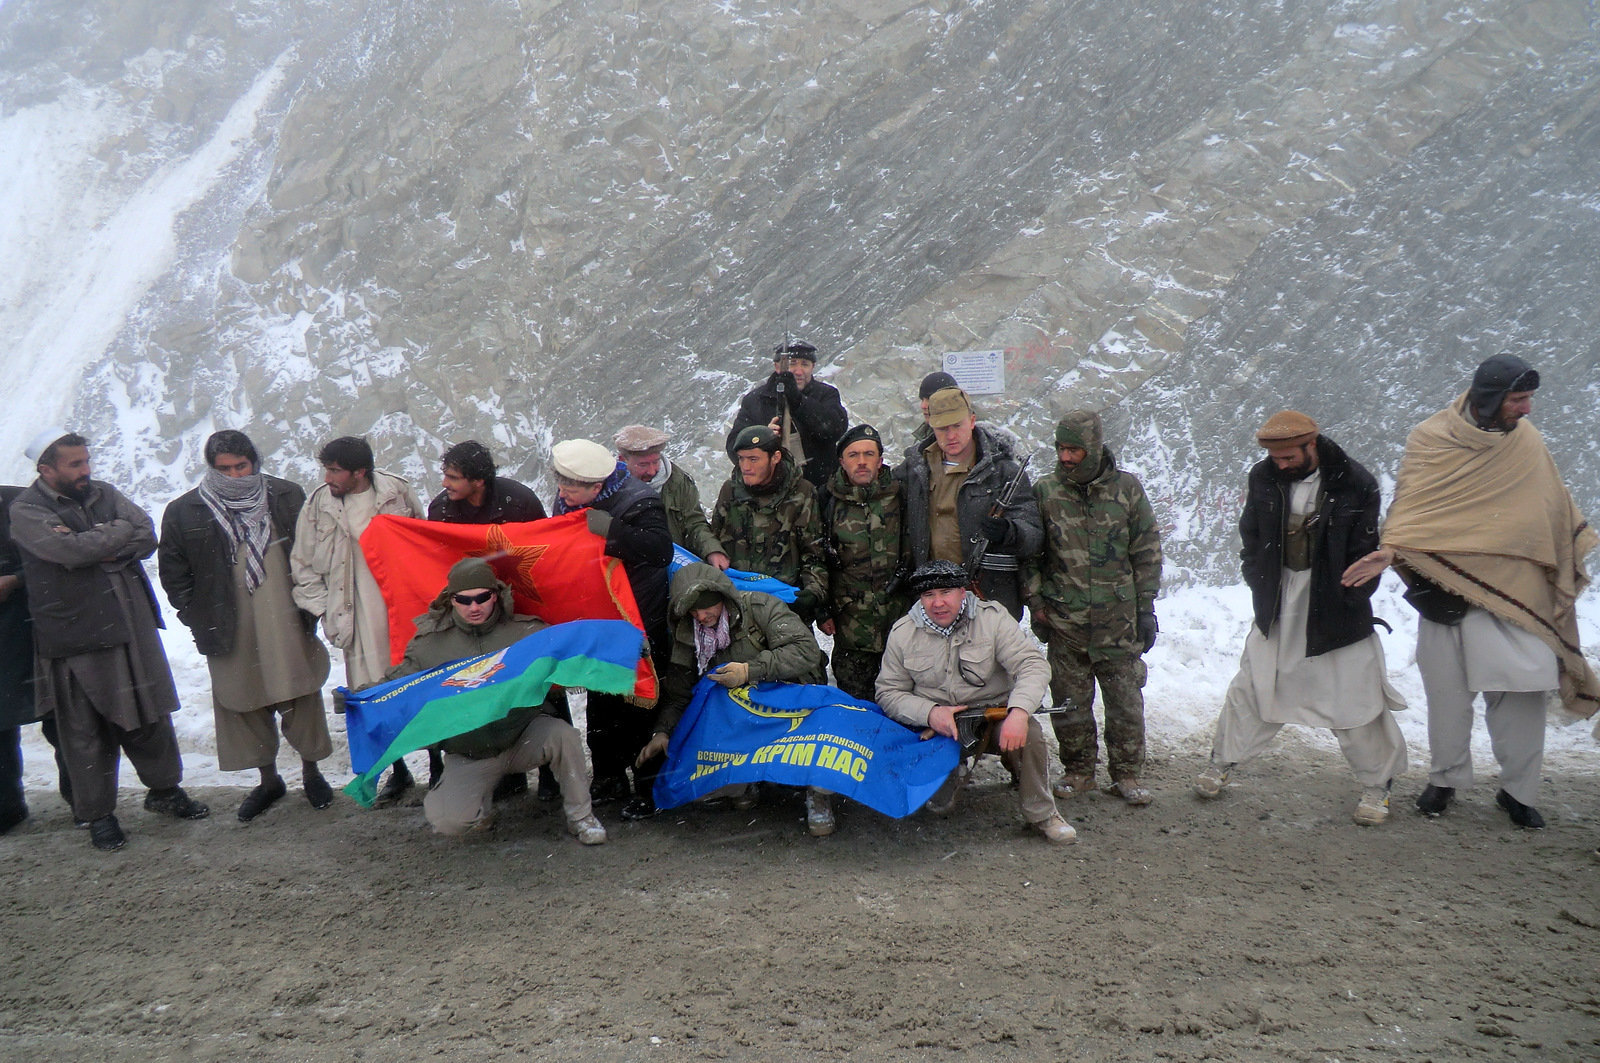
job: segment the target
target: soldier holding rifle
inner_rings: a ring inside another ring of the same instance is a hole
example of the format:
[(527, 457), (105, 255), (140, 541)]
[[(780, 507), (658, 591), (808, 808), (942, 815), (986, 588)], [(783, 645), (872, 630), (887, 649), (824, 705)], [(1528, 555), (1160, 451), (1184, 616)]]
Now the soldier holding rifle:
[(928, 422), (935, 438), (895, 470), (895, 477), (904, 483), (906, 535), (911, 558), (918, 567), (936, 559), (974, 567), (978, 589), (983, 596), (1000, 602), (1016, 621), (1023, 615), (1019, 562), (1039, 552), (1044, 534), (1032, 487), (1006, 435), (978, 423), (968, 395), (957, 387), (935, 392), (929, 399)]

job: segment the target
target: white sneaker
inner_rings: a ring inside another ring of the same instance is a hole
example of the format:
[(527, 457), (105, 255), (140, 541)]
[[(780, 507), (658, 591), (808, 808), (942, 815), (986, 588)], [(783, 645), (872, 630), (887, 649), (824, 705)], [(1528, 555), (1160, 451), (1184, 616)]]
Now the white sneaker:
[(833, 834), (837, 826), (831, 804), (831, 794), (815, 790), (808, 789), (805, 796), (807, 832), (813, 837), (823, 837)]
[(1196, 777), (1193, 788), (1196, 794), (1203, 798), (1217, 797), (1228, 784), (1232, 764), (1222, 765), (1211, 763)]
[(600, 845), (606, 843), (608, 839), (606, 830), (597, 818), (592, 813), (586, 816), (568, 823), (568, 830), (580, 843), (586, 846)]
[(1361, 825), (1380, 825), (1389, 819), (1390, 787), (1365, 787), (1353, 814), (1354, 822)]
[(1045, 820), (1030, 824), (1031, 828), (1039, 833), (1048, 841), (1054, 844), (1065, 844), (1072, 843), (1076, 837), (1076, 830), (1058, 814), (1054, 814)]

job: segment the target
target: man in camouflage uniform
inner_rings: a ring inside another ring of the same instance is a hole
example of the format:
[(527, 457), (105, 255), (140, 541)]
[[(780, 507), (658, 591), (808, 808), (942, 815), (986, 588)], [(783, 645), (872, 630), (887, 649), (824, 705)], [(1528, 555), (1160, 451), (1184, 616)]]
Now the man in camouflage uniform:
[(613, 438), (617, 456), (634, 478), (654, 489), (663, 501), (673, 542), (720, 569), (726, 569), (730, 563), (721, 544), (712, 533), (702, 508), (697, 484), (687, 472), (664, 455), (664, 448), (672, 436), (661, 429), (635, 424), (620, 429)]
[(883, 461), (883, 444), (878, 432), (871, 425), (858, 425), (842, 436), (838, 446), (839, 466), (826, 484), (821, 504), (829, 576), (828, 617), (818, 625), (823, 632), (835, 638), (831, 661), (835, 685), (854, 696), (872, 701), (887, 631), (910, 606), (909, 593), (902, 589), (906, 570), (902, 531), (903, 491)]
[(826, 611), (827, 571), (822, 547), (823, 534), (813, 488), (781, 445), (780, 436), (768, 426), (758, 425), (741, 430), (730, 452), (737, 466), (731, 478), (723, 484), (710, 522), (711, 532), (725, 546), (732, 567), (769, 575), (799, 588), (791, 609), (809, 625)]
[(1153, 646), (1158, 628), (1154, 608), (1163, 555), (1153, 512), (1137, 477), (1117, 468), (1110, 448), (1104, 445), (1101, 418), (1091, 410), (1072, 410), (1056, 428), (1057, 468), (1034, 487), (1045, 529), (1045, 546), (1026, 571), (1032, 627), (1048, 647), (1052, 699), (1073, 709), (1052, 718), (1065, 775), (1052, 789), (1055, 796), (1067, 799), (1093, 790), (1098, 749), (1092, 706), (1096, 682), (1103, 696), (1105, 741), (1112, 791), (1136, 807), (1151, 803), (1151, 794), (1140, 782), (1145, 750), (1143, 687), (1148, 673), (1141, 656)]

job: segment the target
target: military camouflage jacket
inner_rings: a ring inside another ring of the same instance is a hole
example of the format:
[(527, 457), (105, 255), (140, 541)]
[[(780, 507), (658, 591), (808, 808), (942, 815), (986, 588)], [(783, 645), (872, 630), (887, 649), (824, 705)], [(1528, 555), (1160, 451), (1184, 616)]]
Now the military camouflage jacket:
[(1102, 469), (1088, 485), (1071, 483), (1063, 466), (1034, 486), (1045, 530), (1045, 548), (1025, 567), (1025, 583), (1030, 603), (1043, 601), (1048, 624), (1095, 660), (1138, 655), (1143, 647), (1134, 625), (1140, 611), (1152, 611), (1159, 588), (1162, 559), (1159, 532), (1149, 503), (1137, 477), (1117, 469), (1110, 447), (1102, 447)]
[(721, 544), (711, 532), (702, 508), (697, 485), (693, 479), (674, 463), (665, 482), (659, 486), (659, 492), (666, 510), (672, 540), (703, 559), (713, 553), (724, 552)]
[(862, 488), (851, 484), (842, 469), (836, 469), (824, 489), (823, 508), (829, 583), (829, 612), (835, 623), (835, 645), (846, 650), (881, 653), (889, 628), (911, 605), (905, 578), (909, 571), (903, 533), (903, 491), (886, 466), (881, 468), (874, 482)]
[(779, 478), (774, 489), (757, 493), (746, 488), (736, 471), (722, 486), (711, 520), (711, 532), (723, 545), (733, 567), (768, 575), (796, 586), (819, 609), (827, 599), (827, 571), (823, 552), (821, 524), (813, 488), (792, 461), (786, 460), (779, 465)]

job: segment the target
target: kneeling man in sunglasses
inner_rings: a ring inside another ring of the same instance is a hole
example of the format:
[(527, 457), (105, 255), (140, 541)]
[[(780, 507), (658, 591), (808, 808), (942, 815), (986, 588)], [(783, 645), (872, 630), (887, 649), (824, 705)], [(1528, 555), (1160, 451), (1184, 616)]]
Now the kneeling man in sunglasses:
[[(582, 736), (560, 717), (565, 691), (554, 687), (541, 705), (517, 708), (503, 718), (442, 742), (444, 770), (438, 785), (428, 793), (423, 804), (426, 817), (435, 830), (448, 835), (488, 829), (492, 820), (492, 796), (497, 782), (505, 774), (526, 772), (548, 764), (559, 784), (568, 830), (583, 845), (598, 845), (608, 840), (605, 829), (592, 812)], [(403, 660), (386, 674), (386, 680), (418, 672), (452, 661), (495, 652), (548, 625), (539, 618), (513, 614), (511, 587), (497, 578), (487, 561), (470, 557), (452, 566), (447, 583), (425, 614), (417, 619), (417, 633), (409, 642)]]

